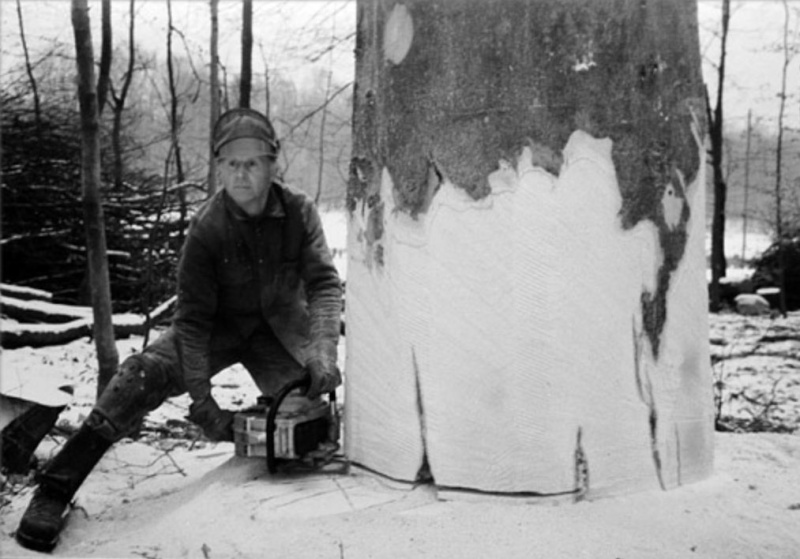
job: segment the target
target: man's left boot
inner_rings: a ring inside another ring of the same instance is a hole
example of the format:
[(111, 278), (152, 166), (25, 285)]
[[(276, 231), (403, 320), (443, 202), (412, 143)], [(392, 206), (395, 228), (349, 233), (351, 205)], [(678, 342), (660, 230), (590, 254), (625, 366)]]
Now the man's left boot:
[(97, 463), (113, 443), (102, 437), (95, 431), (84, 424), (74, 436), (70, 438), (48, 466), (38, 477), (39, 484), (21, 520), (16, 533), (16, 540), (24, 547), (39, 551), (50, 551), (55, 547), (66, 520), (69, 505), (75, 493)]

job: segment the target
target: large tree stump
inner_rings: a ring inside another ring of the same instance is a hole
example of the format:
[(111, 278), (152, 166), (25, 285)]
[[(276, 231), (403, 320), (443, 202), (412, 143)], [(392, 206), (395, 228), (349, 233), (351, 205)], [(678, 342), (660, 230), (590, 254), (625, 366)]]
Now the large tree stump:
[(598, 1), (594, 0), (415, 1), (363, 0), (358, 2), (357, 63), (354, 114), (355, 136), (349, 195), (346, 451), (353, 461), (397, 479), (412, 480), (429, 472), (439, 487), (513, 493), (599, 495), (660, 486), (666, 488), (705, 477), (711, 473), (713, 421), (704, 264), (703, 107), (695, 3), (691, 0)]

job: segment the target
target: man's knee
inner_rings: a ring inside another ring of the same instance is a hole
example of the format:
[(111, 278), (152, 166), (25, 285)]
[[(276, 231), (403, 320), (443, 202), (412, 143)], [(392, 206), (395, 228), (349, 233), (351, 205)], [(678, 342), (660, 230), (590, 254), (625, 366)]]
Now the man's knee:
[(149, 356), (142, 354), (134, 354), (125, 359), (97, 401), (87, 423), (109, 440), (116, 441), (137, 425), (146, 414), (161, 405), (175, 390), (165, 369)]

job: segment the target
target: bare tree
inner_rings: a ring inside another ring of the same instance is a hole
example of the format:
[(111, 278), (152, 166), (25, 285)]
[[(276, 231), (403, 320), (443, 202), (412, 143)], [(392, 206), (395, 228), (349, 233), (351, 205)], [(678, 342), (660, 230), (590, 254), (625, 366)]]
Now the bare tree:
[(258, 46), (264, 70), (264, 81), (265, 107), (264, 114), (269, 118), (271, 118), (271, 107), (272, 103), (270, 87), (270, 66), (265, 51), (263, 41), (258, 41)]
[(101, 56), (100, 61), (97, 91), (98, 103), (98, 113), (102, 114), (106, 99), (110, 81), (110, 72), (112, 61), (112, 38), (111, 9), (110, 0), (102, 0), (101, 5)]
[(100, 196), (100, 162), (99, 111), (94, 70), (94, 58), (87, 0), (72, 0), (72, 23), (74, 32), (78, 78), (78, 91), (81, 119), (82, 141), (81, 173), (90, 283), (94, 322), (93, 331), (97, 350), (99, 367), (97, 392), (99, 396), (117, 369), (119, 358), (114, 339), (110, 285), (103, 212)]
[(34, 112), (37, 132), (40, 130), (41, 116), (41, 105), (37, 82), (34, 76), (27, 43), (26, 36), (24, 29), (21, 1), (17, 0), (17, 10), (20, 34), (21, 41), (24, 55), (26, 72), (30, 82), (33, 95), (34, 107)]
[(785, 271), (785, 257), (783, 232), (782, 197), (782, 163), (785, 107), (787, 92), (787, 72), (791, 59), (789, 45), (789, 28), (790, 14), (787, 0), (782, 0), (785, 13), (783, 35), (783, 53), (784, 57), (782, 71), (780, 98), (780, 105), (778, 119), (778, 131), (776, 151), (775, 203), (776, 236), (777, 240), (778, 280), (780, 290), (779, 309), (785, 318), (787, 311)]
[(746, 245), (748, 221), (748, 201), (750, 186), (750, 165), (751, 149), (752, 127), (752, 111), (748, 110), (747, 122), (746, 143), (745, 158), (744, 162), (745, 166), (744, 189), (744, 196), (742, 214), (742, 246), (741, 257), (743, 261), (746, 259)]
[[(168, 20), (167, 49), (167, 59), (168, 79), (170, 95), (170, 124), (171, 150), (174, 154), (176, 169), (176, 176), (178, 183), (182, 183), (185, 179), (183, 169), (179, 136), (181, 126), (178, 111), (179, 98), (176, 88), (173, 58), (172, 39), (175, 29), (173, 23), (171, 4), (171, 0), (167, 0)], [(180, 221), (181, 225), (179, 235), (182, 241), (184, 233), (184, 229), (183, 224), (186, 222), (187, 214), (185, 191), (181, 189), (180, 194)]]
[(134, 39), (135, 35), (135, 14), (134, 10), (135, 0), (130, 0), (129, 9), (130, 19), (128, 33), (128, 62), (127, 69), (123, 77), (123, 84), (118, 96), (114, 90), (113, 83), (110, 87), (113, 106), (114, 117), (112, 135), (112, 146), (114, 157), (114, 183), (116, 188), (121, 188), (123, 183), (123, 162), (121, 137), (122, 133), (122, 117), (126, 104), (127, 97), (134, 73), (135, 51)]
[[(319, 140), (319, 156), (318, 173), (317, 188), (315, 198), (314, 197), (315, 204), (318, 204), (321, 196), (323, 184), (324, 158), (325, 134), (326, 119), (328, 111), (326, 106), (322, 111), (320, 123)], [(327, 79), (325, 93), (325, 98), (327, 99), (330, 92), (332, 77), (332, 68), (329, 67), (327, 74)]]
[(730, 15), (730, 0), (723, 0), (722, 7), (722, 21), (720, 59), (717, 71), (717, 86), (716, 103), (713, 113), (706, 89), (706, 95), (709, 130), (711, 163), (713, 171), (714, 197), (712, 218), (711, 263), (712, 276), (710, 290), (710, 302), (711, 310), (715, 312), (721, 309), (721, 298), (720, 281), (726, 274), (726, 265), (724, 237), (725, 233), (725, 210), (727, 194), (727, 184), (723, 171), (724, 146), (723, 127), (723, 97), (728, 34)]
[[(220, 114), (219, 58), (218, 49), (218, 37), (219, 33), (218, 14), (218, 0), (210, 0), (210, 12), (211, 26), (210, 49), (211, 53), (210, 68), (210, 109), (209, 138), (211, 138), (213, 133), (213, 128)], [(213, 151), (213, 143), (209, 140), (208, 190), (209, 195), (213, 194), (216, 190), (216, 161)]]
[(222, 97), (221, 102), (223, 110), (228, 110), (230, 107), (227, 70), (226, 66), (220, 63), (220, 67), (222, 71), (223, 77), (221, 89), (222, 91)]
[(253, 43), (252, 26), (252, 0), (243, 0), (242, 36), (241, 49), (240, 99), (239, 106), (245, 108), (249, 108), (252, 84), (252, 47)]

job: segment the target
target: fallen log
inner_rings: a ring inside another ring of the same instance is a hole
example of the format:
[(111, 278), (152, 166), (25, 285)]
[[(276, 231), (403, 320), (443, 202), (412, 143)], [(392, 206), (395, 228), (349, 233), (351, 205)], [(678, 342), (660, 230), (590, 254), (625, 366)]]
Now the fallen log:
[[(1, 325), (0, 344), (5, 349), (11, 349), (28, 346), (33, 347), (42, 347), (65, 344), (83, 337), (92, 336), (93, 319), (90, 313), (88, 317), (75, 319), (69, 322), (56, 324), (35, 324), (4, 320)], [(169, 316), (177, 299), (174, 296), (151, 312), (149, 323), (143, 315), (131, 313), (118, 314), (113, 317), (114, 334), (116, 339), (121, 339), (136, 335), (143, 335), (146, 329), (160, 322)]]
[(6, 297), (11, 296), (19, 300), (36, 300), (49, 301), (53, 299), (53, 294), (47, 291), (37, 289), (28, 287), (4, 283), (0, 283), (0, 293), (5, 301)]
[(52, 303), (41, 300), (26, 300), (3, 295), (2, 306), (3, 315), (24, 323), (65, 323), (86, 318), (92, 315), (91, 307), (69, 305)]

